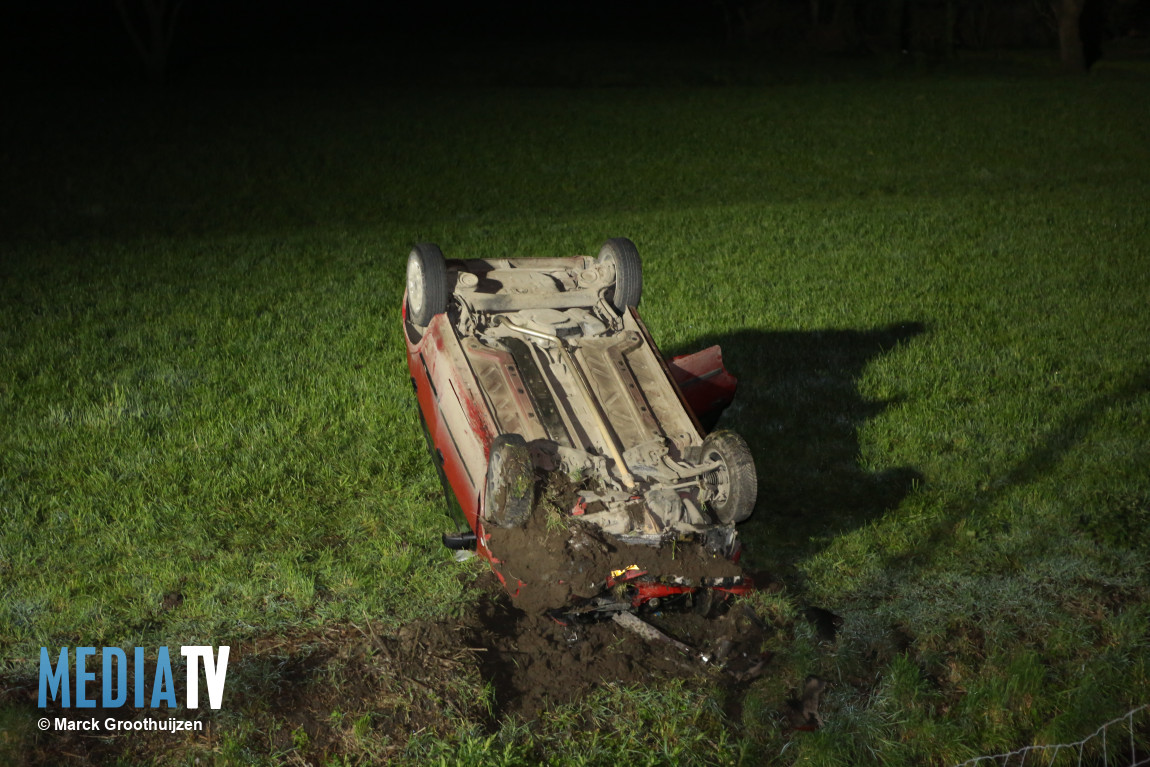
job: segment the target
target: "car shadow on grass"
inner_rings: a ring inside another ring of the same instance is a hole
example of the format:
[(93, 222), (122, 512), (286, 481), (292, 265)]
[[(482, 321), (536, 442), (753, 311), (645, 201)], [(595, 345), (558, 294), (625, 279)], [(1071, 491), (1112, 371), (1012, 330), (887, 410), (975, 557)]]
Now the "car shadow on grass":
[(768, 571), (771, 577), (789, 580), (794, 563), (813, 554), (833, 537), (862, 526), (898, 505), (923, 476), (909, 465), (872, 473), (860, 465), (859, 428), (899, 400), (872, 400), (861, 395), (857, 382), (868, 364), (927, 331), (922, 322), (904, 322), (867, 330), (774, 331), (746, 330), (705, 338), (669, 351), (669, 356), (690, 352), (719, 343), (727, 367), (739, 380), (736, 398), (716, 426), (733, 429), (745, 436), (754, 456), (760, 486), (756, 514), (742, 527), (750, 567)]
[[(986, 519), (987, 512), (1019, 488), (1035, 484), (1056, 471), (1066, 456), (1088, 440), (1091, 433), (1109, 411), (1127, 406), (1150, 392), (1150, 367), (1141, 367), (1121, 378), (1109, 388), (1088, 398), (1063, 418), (1037, 437), (1032, 446), (1021, 458), (997, 476), (969, 490), (967, 496), (950, 505), (947, 512), (936, 520), (927, 534), (921, 537), (916, 544), (901, 552), (884, 556), (885, 570), (896, 570), (930, 561), (952, 536), (959, 523), (967, 525), (968, 535), (977, 536), (982, 528), (996, 524), (1003, 528), (999, 534), (1008, 533), (1010, 526), (1002, 522), (992, 523)], [(1078, 527), (1098, 544), (1118, 548), (1132, 548), (1150, 537), (1146, 535), (1144, 519), (1149, 513), (1146, 499), (1127, 493), (1120, 486), (1096, 499), (1099, 507), (1081, 510), (1077, 519)], [(1031, 435), (1019, 434), (1019, 441), (1024, 442)]]

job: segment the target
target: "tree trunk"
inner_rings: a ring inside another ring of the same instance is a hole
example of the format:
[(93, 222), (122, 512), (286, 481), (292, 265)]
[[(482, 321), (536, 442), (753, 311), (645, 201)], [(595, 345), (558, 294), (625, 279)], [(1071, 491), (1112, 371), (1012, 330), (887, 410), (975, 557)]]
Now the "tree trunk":
[(858, 39), (856, 27), (855, 0), (837, 0), (834, 9), (831, 24), (835, 35), (840, 42), (842, 51), (855, 50), (858, 43)]
[(957, 0), (947, 0), (946, 5), (946, 9), (945, 24), (943, 36), (943, 54), (946, 59), (950, 60), (955, 57), (956, 39), (956, 30), (958, 19), (958, 4)]
[(992, 27), (991, 23), (992, 11), (990, 4), (984, 2), (979, 5), (976, 12), (975, 28), (976, 44), (979, 48), (985, 48), (990, 47), (993, 43), (991, 33)]
[(905, 6), (905, 0), (887, 0), (886, 9), (886, 20), (885, 46), (887, 50), (897, 53), (905, 48), (903, 37)]
[(1086, 61), (1081, 31), (1081, 16), (1086, 0), (1057, 0), (1056, 13), (1058, 24), (1058, 31), (1061, 61), (1066, 70), (1074, 72), (1083, 72), (1086, 68)]
[(169, 54), (178, 16), (183, 0), (143, 0), (141, 13), (134, 13), (128, 8), (126, 0), (115, 0), (115, 4), (124, 25), (141, 60), (148, 78), (153, 84), (160, 85), (166, 78)]
[[(859, 36), (856, 24), (855, 5), (858, 0), (833, 0), (833, 5), (820, 7), (812, 1), (811, 8), (813, 16), (816, 20), (810, 31), (809, 40), (816, 49), (825, 53), (841, 53), (856, 50), (859, 45)], [(824, 21), (822, 17), (827, 15), (829, 6), (830, 18)]]

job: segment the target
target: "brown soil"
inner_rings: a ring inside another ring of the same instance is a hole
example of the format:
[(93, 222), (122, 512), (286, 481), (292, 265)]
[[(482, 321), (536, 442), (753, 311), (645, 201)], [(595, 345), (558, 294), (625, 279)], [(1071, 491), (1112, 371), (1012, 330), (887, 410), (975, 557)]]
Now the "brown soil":
[[(548, 611), (603, 592), (609, 572), (635, 565), (652, 577), (723, 578), (744, 574), (738, 566), (695, 545), (652, 547), (623, 544), (569, 514), (577, 489), (555, 472), (546, 479), (526, 526), (493, 531), (489, 544), (500, 563), (494, 564), (514, 597), (489, 570), (477, 582), (482, 594), (474, 610), (456, 621), (412, 623), (393, 631), (378, 623), (334, 626), (293, 635), (258, 638), (232, 649), (223, 713), (193, 712), (207, 723), (203, 732), (186, 735), (134, 733), (129, 737), (97, 737), (83, 733), (40, 733), (27, 729), (17, 740), (0, 744), (0, 762), (18, 754), (26, 764), (84, 764), (171, 759), (183, 754), (219, 750), (220, 730), (239, 718), (255, 725), (245, 745), (257, 752), (296, 752), (308, 761), (322, 762), (339, 754), (364, 753), (364, 742), (373, 743), (372, 759), (383, 762), (400, 753), (414, 732), (450, 735), (464, 722), (479, 723), (494, 731), (508, 715), (530, 721), (546, 708), (581, 701), (598, 686), (610, 683), (642, 685), (663, 676), (729, 685), (728, 706), (738, 707), (744, 685), (766, 671), (770, 659), (761, 653), (766, 626), (736, 599), (723, 603), (708, 617), (647, 609), (642, 618), (682, 645), (646, 639), (610, 620), (564, 625), (548, 616)], [(25, 710), (29, 724), (41, 716), (77, 718), (111, 715), (120, 719), (186, 717), (187, 711), (117, 709), (107, 712), (35, 708), (38, 680), (0, 677), (0, 705)], [(177, 701), (184, 699), (182, 674), (175, 675)], [(92, 682), (91, 697), (99, 696), (100, 678)], [(485, 700), (483, 689), (493, 690), (493, 700)]]
[(488, 546), (498, 561), (492, 565), (501, 574), (516, 607), (530, 614), (538, 614), (601, 593), (611, 572), (635, 565), (653, 578), (683, 577), (696, 584), (702, 579), (725, 578), (744, 575), (742, 569), (728, 559), (710, 554), (701, 545), (693, 543), (667, 544), (659, 548), (643, 545), (630, 545), (602, 533), (598, 528), (566, 513), (574, 505), (577, 491), (561, 473), (551, 473), (539, 493), (535, 509), (524, 526), (506, 529), (491, 527)]
[(469, 627), (469, 641), (486, 648), (478, 662), (482, 676), (495, 686), (495, 717), (511, 713), (530, 720), (543, 708), (581, 700), (596, 686), (609, 682), (640, 685), (655, 676), (680, 677), (713, 677), (734, 683), (762, 673), (762, 623), (738, 606), (708, 620), (693, 614), (653, 614), (647, 621), (711, 659), (707, 664), (666, 644), (646, 641), (611, 621), (565, 626), (542, 614), (530, 613), (518, 608), (503, 594), (481, 606), (476, 622)]
[[(479, 584), (484, 593), (475, 610), (457, 621), (414, 623), (389, 632), (380, 624), (336, 626), (293, 636), (268, 637), (233, 647), (223, 712), (197, 711), (207, 724), (204, 732), (183, 735), (134, 733), (129, 737), (100, 738), (80, 733), (37, 733), (33, 724), (39, 716), (86, 718), (102, 712), (36, 709), (36, 679), (1, 679), (0, 705), (24, 711), (29, 725), (12, 753), (28, 764), (101, 764), (118, 760), (149, 761), (219, 748), (222, 729), (233, 727), (238, 717), (255, 725), (246, 746), (267, 752), (293, 749), (320, 763), (329, 756), (363, 751), (363, 716), (381, 760), (400, 753), (413, 732), (452, 734), (464, 719), (493, 728), (509, 714), (530, 721), (545, 708), (579, 701), (601, 684), (616, 683), (641, 685), (663, 676), (726, 683), (736, 694), (743, 684), (768, 669), (769, 658), (762, 657), (763, 625), (737, 602), (721, 616), (705, 619), (693, 614), (648, 615), (645, 619), (709, 657), (707, 664), (664, 643), (646, 641), (611, 621), (566, 627), (541, 614), (527, 612), (515, 606), (493, 576), (484, 575)], [(167, 717), (167, 709), (138, 711), (126, 708), (108, 712), (122, 719)], [(479, 694), (486, 684), (495, 692), (490, 704)], [(176, 674), (177, 699), (183, 699), (181, 674)], [(99, 678), (91, 691), (98, 697)]]

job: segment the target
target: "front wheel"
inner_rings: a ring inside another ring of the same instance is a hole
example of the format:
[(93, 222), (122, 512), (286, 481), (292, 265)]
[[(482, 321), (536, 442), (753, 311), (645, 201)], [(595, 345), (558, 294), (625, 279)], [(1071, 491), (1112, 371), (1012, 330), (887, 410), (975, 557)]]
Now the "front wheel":
[(638, 307), (642, 291), (642, 269), (640, 256), (634, 243), (626, 238), (620, 237), (610, 239), (603, 244), (596, 262), (602, 265), (613, 265), (615, 272), (615, 281), (612, 293), (609, 297), (612, 304), (618, 312), (625, 314), (627, 307)]
[(744, 521), (752, 514), (757, 497), (757, 476), (752, 456), (744, 439), (734, 431), (720, 430), (707, 435), (703, 443), (703, 461), (717, 463), (718, 467), (704, 475), (704, 485), (708, 493), (707, 504), (721, 523), (731, 525)]
[(430, 243), (419, 243), (414, 245), (408, 257), (406, 272), (406, 278), (408, 317), (413, 324), (425, 328), (433, 317), (445, 311), (447, 302), (447, 278), (445, 258), (437, 245)]
[(522, 526), (530, 515), (534, 499), (534, 470), (529, 451), (524, 438), (517, 434), (503, 434), (494, 439), (490, 449), (484, 499), (484, 518), (497, 526), (507, 528)]

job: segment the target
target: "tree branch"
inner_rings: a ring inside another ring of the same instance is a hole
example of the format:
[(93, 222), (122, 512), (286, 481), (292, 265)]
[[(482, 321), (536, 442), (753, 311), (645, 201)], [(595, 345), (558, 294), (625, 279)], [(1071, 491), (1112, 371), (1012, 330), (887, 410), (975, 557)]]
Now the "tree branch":
[(125, 0), (115, 0), (115, 4), (125, 28), (130, 36), (134, 46), (143, 60), (147, 62), (149, 58), (149, 53), (138, 33), (126, 7)]
[(171, 42), (174, 37), (174, 32), (176, 24), (177, 18), (184, 3), (184, 0), (176, 0), (172, 5), (172, 9), (168, 21), (166, 32), (166, 37), (167, 43), (170, 47)]

